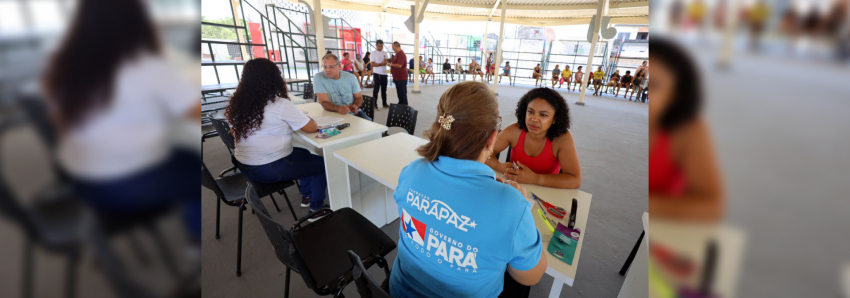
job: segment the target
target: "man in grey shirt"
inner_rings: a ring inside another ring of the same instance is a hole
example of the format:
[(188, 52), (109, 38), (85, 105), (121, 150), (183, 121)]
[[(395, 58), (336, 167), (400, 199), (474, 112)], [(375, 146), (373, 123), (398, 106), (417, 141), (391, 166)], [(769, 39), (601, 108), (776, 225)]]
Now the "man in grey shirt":
[(370, 121), (372, 120), (364, 112), (359, 109), (363, 102), (361, 90), (358, 82), (356, 78), (353, 74), (346, 72), (342, 72), (339, 58), (333, 54), (328, 54), (323, 57), (322, 62), (323, 72), (318, 73), (314, 78), (314, 91), (318, 98), (319, 102), (325, 110), (336, 112), (343, 114), (349, 113)]

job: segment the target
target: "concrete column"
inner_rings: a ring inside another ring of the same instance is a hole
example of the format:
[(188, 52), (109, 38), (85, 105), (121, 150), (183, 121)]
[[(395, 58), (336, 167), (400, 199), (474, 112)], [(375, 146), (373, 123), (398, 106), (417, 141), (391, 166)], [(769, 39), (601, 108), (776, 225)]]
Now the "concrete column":
[[(315, 30), (316, 38), (316, 44), (318, 57), (317, 59), (319, 64), (318, 65), (320, 72), (322, 67), (321, 57), (323, 57), (326, 51), (325, 48), (324, 31), (324, 27), (322, 14), (321, 9), (321, 0), (313, 0), (313, 25)], [(307, 69), (311, 69), (309, 65)]]
[[(481, 64), (486, 67), (487, 51), (487, 40), (488, 30), (490, 19), (488, 16), (485, 26), (484, 38), (482, 44), (483, 42), (483, 47), (482, 60), (480, 64)], [(485, 68), (485, 72), (486, 74), (486, 70)]]
[(419, 59), (418, 59), (420, 51), (420, 42), (419, 33), (420, 35), (419, 14), (420, 10), (422, 10), (422, 0), (414, 0), (415, 13), (414, 14), (414, 57), (413, 55), (414, 63), (414, 69), (413, 73), (414, 85), (412, 93), (417, 94), (421, 93), (420, 88), (420, 75), (419, 77), (420, 70)]
[(502, 8), (500, 22), (500, 29), (499, 40), (497, 45), (496, 58), (494, 62), (495, 64), (495, 70), (493, 78), (493, 92), (498, 95), (497, 89), (498, 85), (499, 72), (499, 68), (501, 61), (503, 44), (504, 36), (504, 29), (506, 13), (506, 9), (507, 1), (501, 2)]
[(583, 83), (580, 89), (579, 99), (576, 105), (584, 105), (584, 100), (587, 87), (591, 82), (588, 81), (593, 70), (593, 64), (592, 64), (596, 48), (598, 41), (602, 18), (607, 15), (609, 0), (599, 0), (597, 5), (596, 22), (590, 25), (593, 27), (593, 32), (590, 50), (585, 69), (585, 73), (582, 79)]

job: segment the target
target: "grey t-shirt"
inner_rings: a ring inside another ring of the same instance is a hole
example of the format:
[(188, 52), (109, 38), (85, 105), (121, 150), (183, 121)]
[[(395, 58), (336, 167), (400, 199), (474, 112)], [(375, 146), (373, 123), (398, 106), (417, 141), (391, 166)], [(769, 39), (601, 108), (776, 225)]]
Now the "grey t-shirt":
[(331, 79), (323, 72), (318, 73), (314, 78), (314, 92), (317, 94), (326, 93), (332, 103), (338, 106), (350, 105), (354, 103), (354, 97), (353, 95), (361, 92), (359, 84), (355, 76), (347, 72), (341, 71), (338, 80)]

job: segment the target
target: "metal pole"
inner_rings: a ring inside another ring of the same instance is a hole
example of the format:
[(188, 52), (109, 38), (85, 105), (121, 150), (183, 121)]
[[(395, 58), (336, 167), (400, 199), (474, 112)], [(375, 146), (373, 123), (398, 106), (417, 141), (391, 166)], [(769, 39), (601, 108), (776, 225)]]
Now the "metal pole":
[(495, 68), (493, 80), (493, 92), (498, 95), (497, 89), (498, 85), (498, 76), (499, 78), (498, 72), (501, 61), (504, 37), (504, 27), (505, 21), (507, 0), (503, 2), (501, 2), (502, 8), (501, 16), (500, 21), (500, 29), (499, 40), (497, 44), (497, 51), (495, 63)]
[(587, 87), (589, 84), (588, 80), (592, 71), (592, 62), (595, 55), (596, 46), (598, 41), (600, 28), (603, 17), (607, 14), (608, 0), (599, 0), (597, 8), (596, 23), (589, 25), (593, 27), (591, 46), (589, 50), (585, 72), (580, 89), (579, 99), (576, 105), (584, 105), (584, 100)]
[(415, 7), (414, 16), (414, 57), (414, 69), (412, 74), (414, 81), (414, 85), (412, 93), (417, 94), (421, 93), (420, 88), (420, 66), (418, 57), (420, 52), (420, 41), (419, 36), (420, 32), (419, 17), (419, 13), (422, 9), (422, 0), (414, 0), (414, 9)]

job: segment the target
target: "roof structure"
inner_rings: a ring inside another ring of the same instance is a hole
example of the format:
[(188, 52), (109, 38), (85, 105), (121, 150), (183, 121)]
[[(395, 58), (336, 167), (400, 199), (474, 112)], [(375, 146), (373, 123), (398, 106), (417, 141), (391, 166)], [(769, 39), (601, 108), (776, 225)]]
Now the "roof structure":
[[(596, 12), (597, 0), (429, 0), (424, 16), (425, 19), (440, 21), (487, 21), (489, 17), (495, 22), (501, 14), (501, 2), (507, 1), (506, 23), (535, 26), (553, 26), (587, 24)], [(329, 9), (382, 12), (406, 16), (411, 16), (410, 8), (415, 2), (408, 0), (321, 0), (322, 7)], [(649, 0), (610, 0), (608, 14), (611, 18), (611, 23), (618, 24), (649, 24)], [(274, 0), (282, 1), (298, 3), (298, 0)]]

